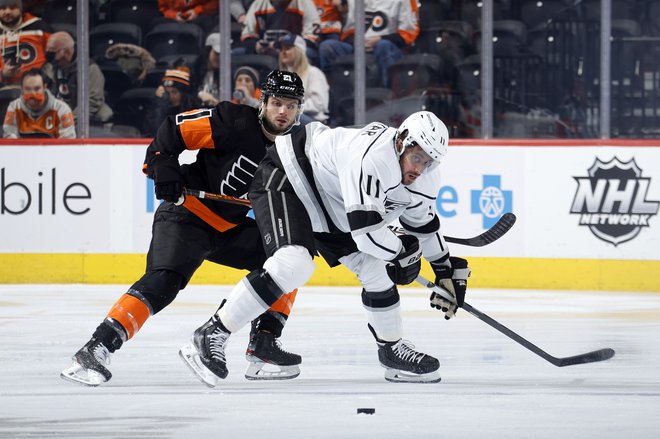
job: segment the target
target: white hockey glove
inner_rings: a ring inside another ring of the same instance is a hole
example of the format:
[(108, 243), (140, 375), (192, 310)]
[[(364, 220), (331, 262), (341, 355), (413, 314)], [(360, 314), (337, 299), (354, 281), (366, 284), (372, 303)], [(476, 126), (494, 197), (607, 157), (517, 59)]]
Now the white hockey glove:
[(454, 257), (449, 257), (451, 267), (446, 265), (432, 262), (430, 263), (436, 275), (435, 284), (448, 293), (454, 298), (454, 303), (442, 296), (433, 292), (430, 297), (430, 303), (431, 307), (436, 308), (445, 313), (445, 319), (448, 320), (454, 316), (458, 308), (463, 305), (465, 297), (467, 285), (467, 280), (471, 273), (467, 260), (462, 258)]

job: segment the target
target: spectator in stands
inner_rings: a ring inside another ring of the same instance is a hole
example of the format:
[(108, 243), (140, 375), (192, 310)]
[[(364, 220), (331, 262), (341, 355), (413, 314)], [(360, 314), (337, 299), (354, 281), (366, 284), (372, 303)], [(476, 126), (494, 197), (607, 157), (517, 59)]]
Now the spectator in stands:
[[(51, 90), (55, 97), (64, 101), (74, 110), (74, 117), (78, 119), (77, 98), (77, 65), (76, 52), (74, 40), (68, 32), (55, 32), (49, 37), (46, 48), (46, 56), (47, 62), (42, 68), (44, 74), (51, 82)], [(88, 85), (90, 122), (100, 124), (109, 122), (114, 112), (105, 102), (104, 90), (105, 82), (104, 76), (98, 65), (90, 59), (88, 74)]]
[(319, 12), (320, 20), (320, 26), (318, 34), (319, 39), (319, 43), (327, 39), (339, 40), (345, 19), (344, 14), (348, 11), (347, 0), (313, 0)]
[[(237, 69), (234, 75), (234, 89), (231, 101), (238, 104), (242, 104), (251, 106), (255, 108), (259, 108), (261, 93), (259, 87), (259, 73), (251, 67), (247, 66), (242, 66)], [(209, 56), (209, 65), (213, 64), (213, 70), (208, 69), (199, 92), (198, 96), (205, 107), (213, 107), (220, 102), (218, 82), (219, 68), (218, 54), (214, 51), (219, 49), (219, 41), (218, 48), (211, 51), (216, 53)], [(219, 34), (210, 34), (209, 38), (213, 36)], [(210, 39), (206, 39), (208, 44)]]
[[(374, 54), (378, 62), (381, 80), (384, 87), (389, 85), (387, 68), (395, 61), (403, 56), (403, 51), (410, 47), (419, 35), (418, 9), (416, 1), (404, 0), (394, 0), (386, 2), (379, 0), (365, 0), (365, 16), (374, 18), (368, 21), (365, 31), (365, 40), (366, 52)], [(355, 30), (354, 19), (355, 0), (348, 0), (348, 7), (347, 20), (341, 40), (326, 40), (321, 43), (319, 48), (320, 66), (323, 70), (327, 69), (338, 56), (353, 53), (353, 42)]]
[(241, 38), (247, 53), (265, 54), (274, 56), (278, 55), (274, 45), (280, 38), (290, 33), (302, 36), (307, 42), (307, 54), (312, 57), (316, 56), (316, 49), (318, 37), (317, 32), (320, 25), (319, 15), (312, 0), (255, 0), (249, 7)]
[(208, 35), (205, 43), (208, 53), (206, 63), (205, 73), (198, 91), (198, 97), (204, 106), (212, 107), (219, 103), (220, 90), (219, 89), (219, 75), (220, 53), (220, 34), (215, 32)]
[(44, 75), (37, 69), (32, 69), (23, 75), (21, 85), (21, 96), (9, 104), (4, 120), (3, 133), (3, 138), (22, 138), (29, 137), (52, 138), (75, 138), (76, 136), (73, 114), (69, 106), (64, 102), (54, 97), (45, 87)]
[(242, 25), (245, 25), (246, 15), (245, 4), (248, 4), (242, 0), (231, 0), (230, 11), (232, 16), (236, 21)]
[(303, 115), (301, 118), (301, 124), (305, 124), (313, 120), (324, 122), (328, 119), (329, 95), (329, 86), (324, 73), (318, 68), (310, 64), (306, 55), (306, 44), (304, 39), (298, 35), (290, 34), (275, 44), (280, 49), (279, 58), (279, 69), (297, 73), (302, 80), (305, 91), (304, 100)]
[(234, 75), (234, 90), (232, 96), (232, 103), (247, 105), (259, 109), (261, 97), (261, 91), (259, 87), (259, 74), (254, 68), (247, 66), (241, 66), (236, 71)]
[(21, 0), (0, 0), (0, 29), (2, 33), (0, 37), (0, 47), (2, 54), (0, 61), (0, 82), (3, 86), (20, 84), (22, 75), (29, 70), (41, 67), (46, 61), (45, 57), (46, 43), (53, 29), (40, 18), (34, 16), (28, 12), (23, 12)]
[(149, 137), (153, 137), (161, 123), (165, 120), (167, 116), (172, 116), (193, 109), (202, 107), (201, 101), (192, 93), (190, 70), (184, 66), (180, 66), (175, 68), (166, 70), (164, 77), (163, 75), (162, 85), (157, 88), (156, 93), (157, 98), (154, 106), (150, 107), (147, 111), (143, 133)]
[[(158, 0), (159, 9), (163, 15), (165, 20), (171, 20), (181, 23), (191, 23), (199, 25), (208, 34), (214, 26), (219, 22), (218, 12), (219, 4), (218, 0)], [(158, 24), (158, 20), (153, 24)]]

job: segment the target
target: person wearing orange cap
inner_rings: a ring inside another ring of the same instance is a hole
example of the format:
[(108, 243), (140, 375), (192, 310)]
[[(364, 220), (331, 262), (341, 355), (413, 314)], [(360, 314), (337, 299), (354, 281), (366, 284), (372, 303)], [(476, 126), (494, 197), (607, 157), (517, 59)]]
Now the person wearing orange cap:
[(148, 109), (145, 118), (143, 133), (150, 137), (155, 136), (157, 129), (167, 116), (174, 116), (185, 111), (201, 107), (201, 102), (199, 98), (192, 94), (191, 79), (190, 70), (184, 66), (180, 66), (173, 69), (166, 70), (162, 80), (162, 84), (156, 90), (156, 99), (155, 104)]

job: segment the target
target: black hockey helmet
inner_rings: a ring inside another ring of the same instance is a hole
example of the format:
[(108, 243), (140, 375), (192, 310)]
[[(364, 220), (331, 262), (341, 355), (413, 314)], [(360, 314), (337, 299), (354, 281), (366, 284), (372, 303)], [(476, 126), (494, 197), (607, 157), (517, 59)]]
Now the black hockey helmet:
[(302, 104), (304, 97), (304, 87), (301, 78), (294, 72), (279, 70), (272, 70), (267, 76), (265, 80), (261, 85), (261, 91), (263, 96), (275, 96), (296, 99)]

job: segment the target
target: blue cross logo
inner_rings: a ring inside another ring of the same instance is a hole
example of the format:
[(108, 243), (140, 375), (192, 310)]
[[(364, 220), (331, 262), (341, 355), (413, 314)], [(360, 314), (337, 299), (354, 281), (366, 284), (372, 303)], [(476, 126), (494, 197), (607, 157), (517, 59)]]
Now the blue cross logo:
[(483, 221), (482, 225), (484, 229), (491, 228), (504, 213), (512, 211), (512, 191), (501, 189), (501, 175), (484, 175), (482, 179), (482, 189), (476, 190), (471, 190), (471, 213), (483, 215)]

